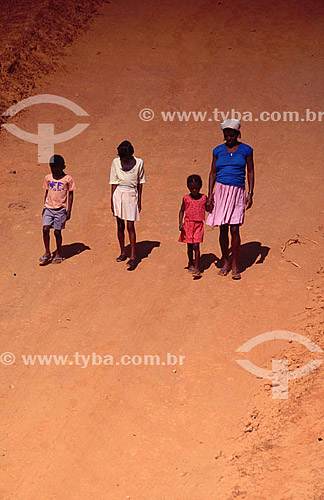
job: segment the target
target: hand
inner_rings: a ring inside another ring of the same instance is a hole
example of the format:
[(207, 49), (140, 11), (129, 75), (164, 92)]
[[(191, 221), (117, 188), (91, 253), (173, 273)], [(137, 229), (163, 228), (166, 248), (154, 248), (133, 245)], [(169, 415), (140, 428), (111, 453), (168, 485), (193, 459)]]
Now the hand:
[(253, 203), (253, 196), (252, 194), (248, 194), (246, 198), (246, 202), (245, 204), (246, 210), (250, 209), (252, 207)]
[(42, 212), (42, 217), (44, 215), (45, 207), (43, 207)]
[(209, 196), (211, 197), (208, 197), (206, 206), (207, 210), (209, 213), (212, 212), (212, 211), (214, 207), (214, 203), (213, 196)]
[(184, 223), (182, 222), (180, 223), (179, 224), (179, 231), (182, 231), (184, 227)]
[(113, 200), (111, 200), (111, 210), (114, 216), (114, 207)]
[(141, 200), (138, 200), (138, 208), (139, 212), (141, 212), (142, 208)]
[(66, 215), (66, 221), (69, 221), (71, 218), (71, 213), (69, 210)]

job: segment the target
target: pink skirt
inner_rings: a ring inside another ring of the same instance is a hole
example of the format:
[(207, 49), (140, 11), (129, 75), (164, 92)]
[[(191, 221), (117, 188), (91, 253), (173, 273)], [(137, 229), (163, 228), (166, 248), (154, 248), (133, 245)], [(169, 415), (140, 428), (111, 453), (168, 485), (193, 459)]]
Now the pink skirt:
[(244, 221), (245, 211), (245, 187), (241, 187), (226, 185), (220, 183), (216, 183), (214, 198), (214, 204), (213, 211), (207, 216), (206, 224), (212, 226), (219, 226), (228, 224), (231, 225), (242, 225)]
[(184, 228), (180, 233), (179, 242), (183, 242), (192, 244), (195, 243), (200, 243), (203, 241), (204, 231), (204, 221), (189, 221), (185, 219), (184, 222)]

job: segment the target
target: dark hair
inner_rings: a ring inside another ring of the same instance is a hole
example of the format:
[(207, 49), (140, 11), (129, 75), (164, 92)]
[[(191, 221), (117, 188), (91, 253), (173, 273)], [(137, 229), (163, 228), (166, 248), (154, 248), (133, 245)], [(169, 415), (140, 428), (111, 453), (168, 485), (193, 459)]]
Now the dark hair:
[(56, 154), (52, 155), (49, 161), (50, 167), (55, 167), (60, 168), (63, 170), (65, 167), (65, 163), (64, 159), (61, 155), (57, 155)]
[(120, 158), (126, 158), (132, 156), (134, 152), (134, 149), (132, 145), (129, 141), (125, 140), (117, 147), (118, 154)]
[(189, 185), (194, 182), (196, 182), (198, 183), (200, 188), (202, 187), (202, 180), (200, 176), (195, 174), (188, 176), (187, 181), (187, 186), (189, 189)]

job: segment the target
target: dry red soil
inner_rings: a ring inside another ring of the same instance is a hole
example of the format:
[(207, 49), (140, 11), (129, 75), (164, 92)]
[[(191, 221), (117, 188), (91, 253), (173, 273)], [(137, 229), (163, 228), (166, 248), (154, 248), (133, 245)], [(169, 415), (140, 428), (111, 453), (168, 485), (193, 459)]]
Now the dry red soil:
[[(37, 48), (32, 52), (27, 48), (35, 41), (30, 28), (42, 33), (42, 20), (54, 20), (48, 2), (38, 3), (44, 9), (41, 16), (31, 2), (6, 2), (7, 25), (0, 29), (7, 48), (1, 65), (3, 111), (17, 99), (42, 93), (66, 97), (84, 108), (90, 117), (77, 117), (61, 106), (39, 103), (9, 120), (24, 130), (37, 133), (37, 123), (54, 123), (57, 134), (80, 122), (90, 124), (87, 130), (73, 140), (55, 146), (55, 152), (62, 155), (78, 186), (72, 216), (63, 235), (65, 259), (61, 265), (38, 266), (38, 258), (43, 252), (41, 232), (42, 182), (49, 166), (37, 163), (37, 146), (20, 140), (1, 129), (0, 216), (2, 268), (1, 351), (15, 353), (15, 363), (1, 366), (0, 500), (233, 500), (323, 500), (324, 376), (323, 367), (289, 383), (288, 400), (272, 399), (270, 381), (253, 376), (237, 364), (235, 359), (246, 359), (271, 370), (271, 359), (287, 359), (291, 370), (323, 356), (293, 342), (279, 340), (263, 343), (247, 354), (234, 352), (245, 342), (258, 334), (283, 329), (304, 335), (324, 349), (323, 196), (323, 122), (242, 122), (242, 140), (254, 147), (256, 171), (255, 199), (242, 230), (242, 280), (238, 282), (218, 276), (213, 260), (220, 257), (217, 229), (207, 228), (202, 249), (205, 267), (202, 278), (194, 281), (186, 270), (185, 245), (178, 243), (177, 215), (189, 173), (201, 174), (206, 192), (212, 148), (223, 141), (217, 121), (163, 122), (161, 111), (197, 111), (228, 110), (251, 111), (256, 117), (262, 111), (323, 111), (323, 1), (166, 1), (56, 2), (55, 24), (71, 39), (65, 39), (49, 24)], [(109, 169), (118, 144), (125, 138), (134, 143), (136, 156), (144, 158), (147, 177), (137, 235), (141, 261), (133, 273), (114, 261), (118, 253), (114, 220), (109, 209)], [(181, 366), (70, 365), (24, 366), (21, 354), (72, 354), (76, 353), (114, 356), (156, 354), (165, 359), (166, 353), (186, 356)], [(142, 108), (154, 109), (155, 118), (145, 123), (138, 115)], [(23, 45), (26, 67), (12, 56)], [(298, 234), (298, 238), (281, 253), (281, 245)], [(76, 5), (88, 10), (78, 19)]]

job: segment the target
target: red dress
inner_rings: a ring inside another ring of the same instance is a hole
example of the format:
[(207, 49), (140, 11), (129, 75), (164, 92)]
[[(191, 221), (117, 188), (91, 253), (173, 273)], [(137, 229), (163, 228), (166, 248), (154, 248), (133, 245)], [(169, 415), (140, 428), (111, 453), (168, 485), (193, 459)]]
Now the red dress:
[(206, 205), (207, 197), (203, 194), (200, 198), (195, 200), (189, 195), (184, 196), (185, 211), (184, 226), (180, 234), (179, 242), (183, 242), (192, 244), (195, 243), (199, 243), (203, 241), (204, 231), (204, 226)]

